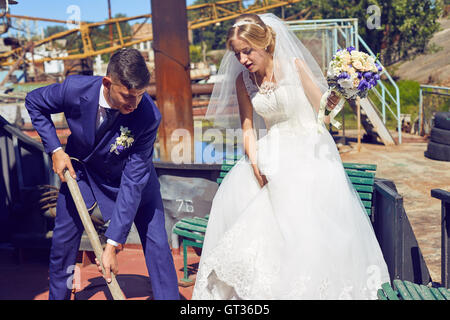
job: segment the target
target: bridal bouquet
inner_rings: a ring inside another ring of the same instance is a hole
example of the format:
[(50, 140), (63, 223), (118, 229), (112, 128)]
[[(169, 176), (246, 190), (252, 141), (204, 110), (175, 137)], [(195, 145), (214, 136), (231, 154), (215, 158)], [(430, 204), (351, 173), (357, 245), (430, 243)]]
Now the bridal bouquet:
[[(369, 90), (376, 85), (379, 79), (382, 68), (379, 64), (375, 62), (376, 59), (363, 52), (356, 51), (354, 47), (349, 47), (345, 49), (339, 49), (333, 58), (330, 62), (327, 73), (327, 80), (329, 87), (328, 91), (323, 95), (320, 104), (318, 118), (320, 130), (323, 129), (322, 125), (325, 114), (325, 110), (331, 111), (329, 115), (331, 124), (339, 129), (341, 124), (333, 118), (341, 111), (346, 99), (356, 99), (358, 95), (361, 99), (367, 97)], [(333, 110), (329, 110), (326, 105), (328, 95), (333, 91), (342, 98)]]

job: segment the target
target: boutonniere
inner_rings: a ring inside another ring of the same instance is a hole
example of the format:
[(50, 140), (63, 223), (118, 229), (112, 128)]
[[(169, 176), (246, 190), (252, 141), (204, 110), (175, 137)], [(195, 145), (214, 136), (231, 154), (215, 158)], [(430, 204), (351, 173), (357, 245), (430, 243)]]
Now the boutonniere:
[(111, 147), (110, 152), (113, 152), (118, 155), (133, 144), (134, 140), (134, 138), (130, 130), (126, 127), (121, 126), (120, 128), (120, 132), (121, 132), (120, 136), (116, 138), (115, 144), (111, 144)]

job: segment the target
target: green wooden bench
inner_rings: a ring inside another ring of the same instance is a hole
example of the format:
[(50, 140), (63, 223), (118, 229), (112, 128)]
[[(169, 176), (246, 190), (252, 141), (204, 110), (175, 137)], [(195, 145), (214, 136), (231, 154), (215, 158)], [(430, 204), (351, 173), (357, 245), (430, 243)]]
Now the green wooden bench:
[(450, 192), (440, 189), (434, 189), (430, 191), (432, 197), (442, 200), (441, 213), (441, 245), (442, 243), (441, 250), (441, 276), (442, 286), (438, 287), (430, 287), (420, 284), (416, 284), (408, 281), (404, 281), (397, 279), (393, 281), (393, 287), (391, 287), (390, 283), (384, 283), (377, 292), (379, 300), (450, 300), (450, 290), (448, 276), (449, 257), (447, 251), (449, 247), (450, 239), (448, 231), (450, 218), (448, 214), (450, 206)]
[(365, 208), (368, 215), (371, 216), (372, 212), (373, 197), (375, 177), (375, 173), (377, 166), (373, 164), (344, 163), (343, 164), (344, 168), (348, 176), (359, 196)]
[[(184, 276), (181, 280), (182, 284), (190, 285), (193, 281), (188, 278), (187, 259), (187, 247), (202, 248), (209, 216), (208, 215), (203, 218), (198, 217), (184, 218), (175, 224), (173, 232), (182, 238), (184, 271)], [(344, 163), (344, 168), (349, 178), (359, 195), (366, 209), (368, 215), (370, 216), (372, 212), (372, 197), (374, 189), (374, 181), (376, 165), (370, 164)], [(220, 185), (226, 175), (234, 165), (224, 163), (221, 167), (221, 171), (216, 181)], [(236, 161), (239, 159), (233, 159)]]
[[(177, 222), (173, 228), (173, 232), (182, 238), (183, 254), (184, 276), (181, 280), (182, 284), (191, 285), (193, 281), (188, 278), (187, 257), (187, 248), (189, 247), (200, 248), (200, 250), (203, 246), (204, 237), (206, 232), (206, 228), (208, 221), (209, 215), (207, 215), (203, 218), (197, 217), (188, 218), (184, 218)], [(221, 170), (219, 176), (216, 181), (220, 186), (226, 174), (231, 170), (234, 165), (239, 159), (235, 158), (231, 160), (235, 163), (229, 165), (229, 161), (225, 162), (221, 165)]]
[(450, 300), (450, 290), (443, 287), (434, 288), (423, 285), (419, 285), (408, 281), (404, 281), (397, 279), (393, 281), (395, 287), (391, 287), (390, 283), (386, 283), (382, 284), (381, 288), (377, 290), (377, 295), (379, 300)]

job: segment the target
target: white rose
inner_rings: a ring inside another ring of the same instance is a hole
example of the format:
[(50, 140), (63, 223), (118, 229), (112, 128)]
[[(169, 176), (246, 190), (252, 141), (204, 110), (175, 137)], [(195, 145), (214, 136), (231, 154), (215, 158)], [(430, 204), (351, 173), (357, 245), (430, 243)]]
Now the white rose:
[(349, 79), (339, 79), (338, 82), (341, 87), (345, 89), (349, 89), (353, 88), (353, 82), (352, 78), (347, 78)]
[(360, 63), (362, 62), (358, 60), (353, 62), (353, 67), (356, 69), (361, 70), (363, 67), (362, 63)]

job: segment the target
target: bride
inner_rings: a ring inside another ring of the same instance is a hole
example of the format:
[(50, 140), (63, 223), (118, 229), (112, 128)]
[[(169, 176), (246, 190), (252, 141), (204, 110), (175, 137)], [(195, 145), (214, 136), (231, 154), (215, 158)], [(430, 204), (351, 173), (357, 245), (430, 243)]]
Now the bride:
[[(225, 177), (213, 201), (192, 299), (376, 299), (376, 293), (382, 283), (390, 281), (386, 264), (369, 219), (359, 198), (347, 177), (334, 141), (328, 132), (318, 132), (317, 112), (322, 94), (326, 91), (327, 85), (320, 69), (312, 56), (291, 31), (274, 14), (243, 14), (228, 31), (227, 48), (219, 72), (225, 79), (215, 85), (207, 114), (216, 127), (242, 129), (245, 154)], [(338, 102), (332, 96), (327, 103), (332, 107)]]

